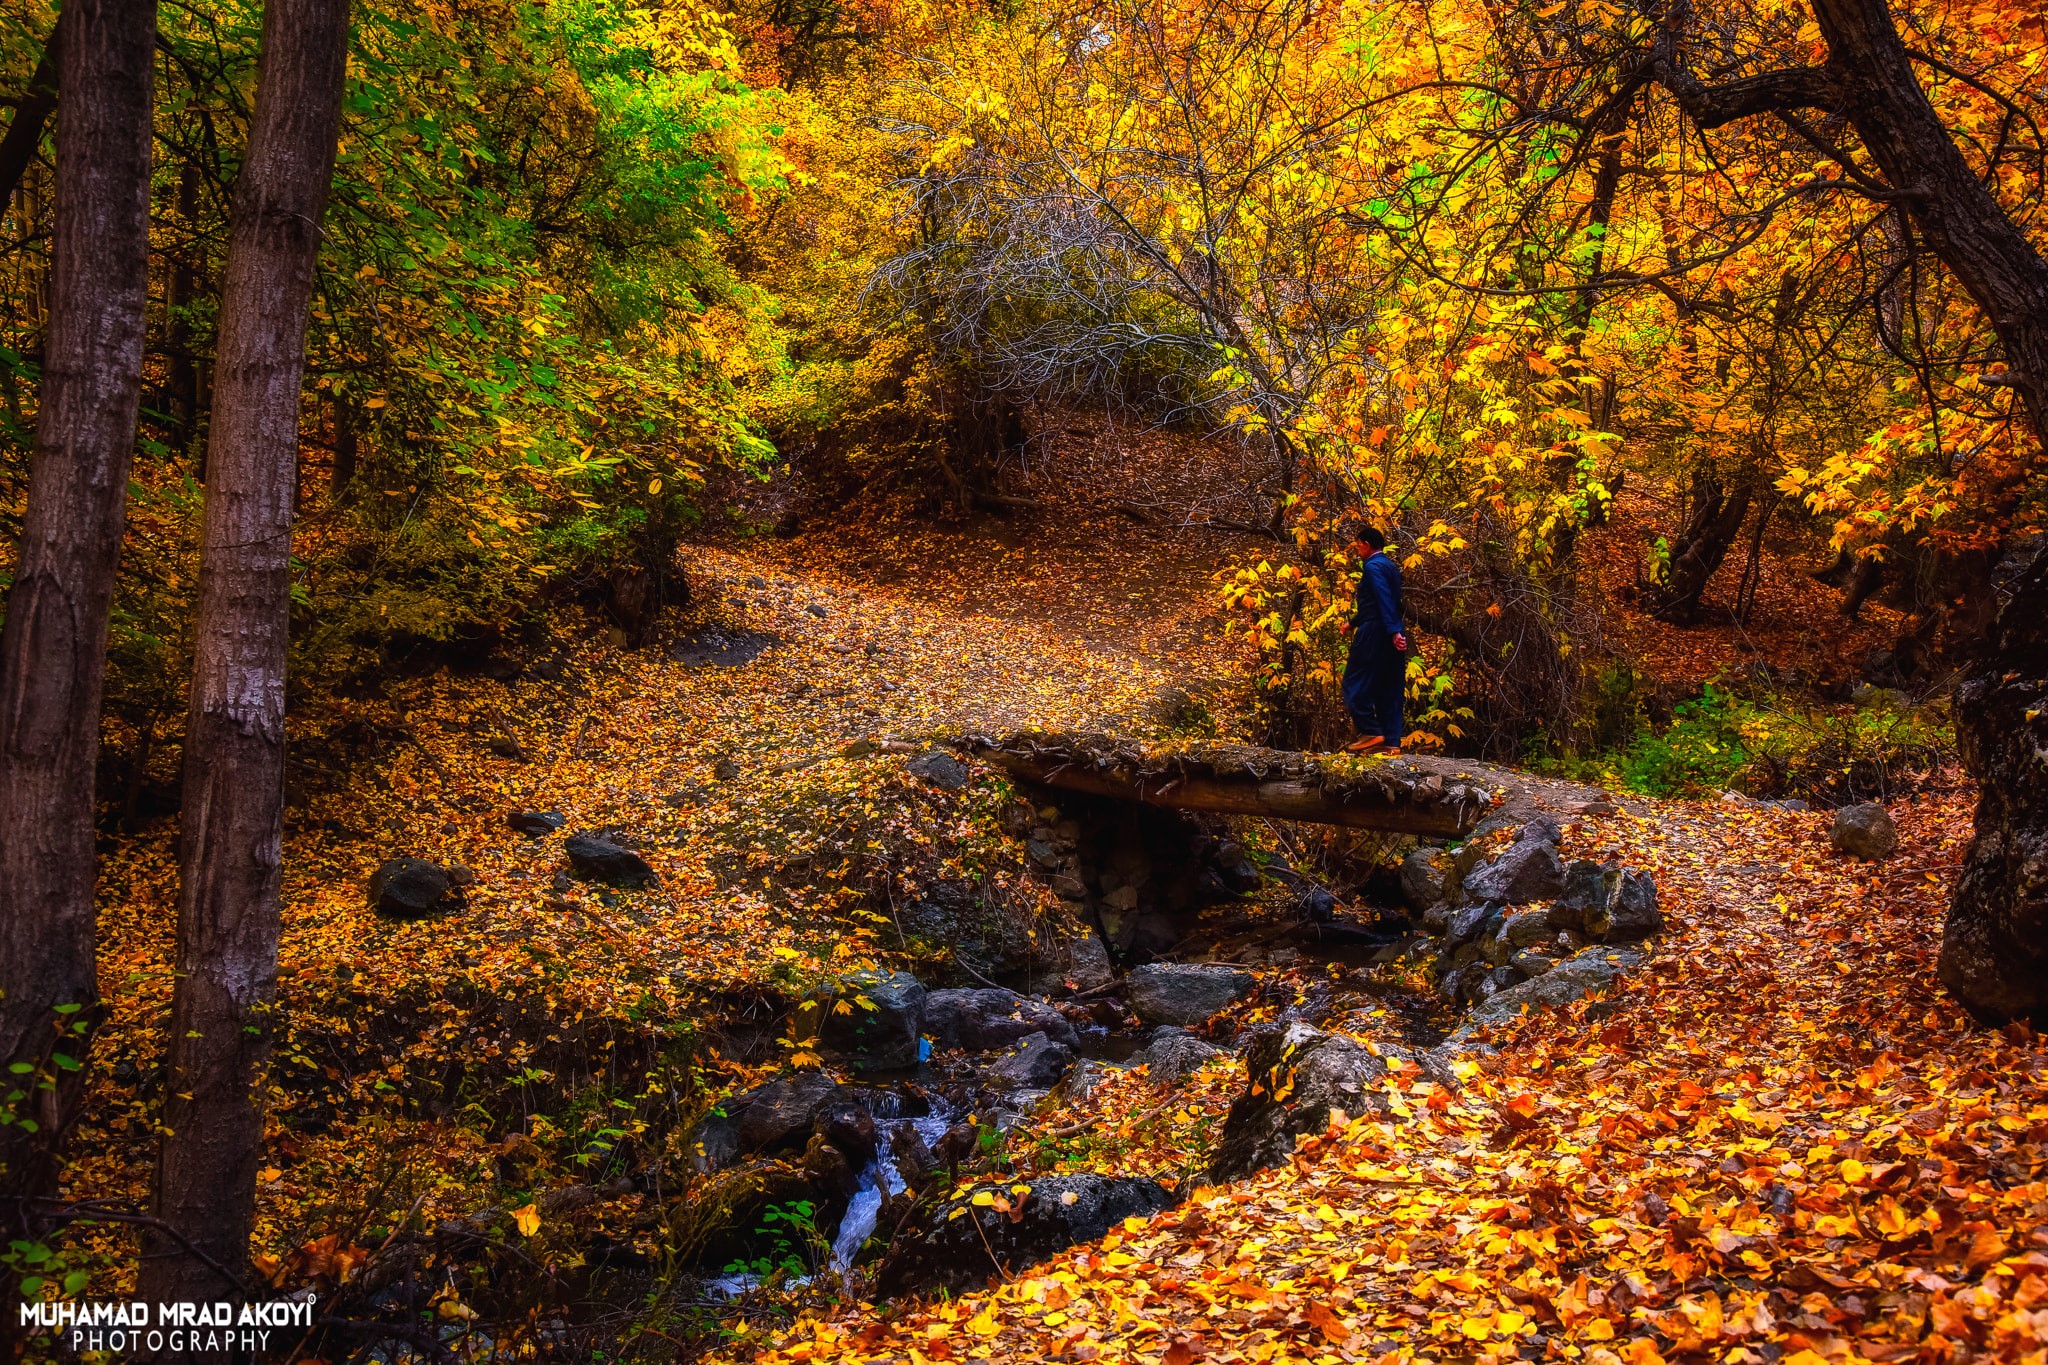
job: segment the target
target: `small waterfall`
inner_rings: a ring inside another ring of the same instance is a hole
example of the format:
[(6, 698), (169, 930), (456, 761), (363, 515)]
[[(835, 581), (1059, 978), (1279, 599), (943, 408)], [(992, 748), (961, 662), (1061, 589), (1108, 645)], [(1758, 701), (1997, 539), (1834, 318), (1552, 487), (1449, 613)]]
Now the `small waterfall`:
[(860, 1250), (874, 1230), (884, 1202), (907, 1190), (884, 1138), (876, 1156), (859, 1174), (856, 1187), (833, 1241), (830, 1268), (843, 1277), (849, 1273)]

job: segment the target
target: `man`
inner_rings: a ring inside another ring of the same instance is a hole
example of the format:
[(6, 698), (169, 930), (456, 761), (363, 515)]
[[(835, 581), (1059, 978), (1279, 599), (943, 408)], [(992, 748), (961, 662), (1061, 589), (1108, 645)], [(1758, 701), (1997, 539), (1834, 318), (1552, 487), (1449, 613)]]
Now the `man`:
[(1343, 700), (1360, 736), (1346, 747), (1346, 752), (1398, 755), (1404, 733), (1402, 712), (1405, 686), (1405, 656), (1409, 648), (1402, 614), (1401, 577), (1398, 565), (1384, 552), (1385, 536), (1375, 526), (1361, 526), (1349, 550), (1362, 561), (1354, 615), (1347, 629), (1354, 631), (1342, 687)]

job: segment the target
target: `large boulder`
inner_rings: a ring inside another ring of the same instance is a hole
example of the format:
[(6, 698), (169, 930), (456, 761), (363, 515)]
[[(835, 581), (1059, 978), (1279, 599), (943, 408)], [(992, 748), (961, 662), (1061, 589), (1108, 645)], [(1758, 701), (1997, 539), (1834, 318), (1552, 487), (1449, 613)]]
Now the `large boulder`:
[(1351, 1039), (1326, 1033), (1299, 1022), (1261, 1032), (1250, 1045), (1246, 1057), (1248, 1085), (1228, 1112), (1210, 1168), (1212, 1178), (1226, 1181), (1287, 1160), (1300, 1137), (1324, 1131), (1334, 1110), (1355, 1116), (1369, 1108), (1384, 1114), (1388, 1108), (1374, 1088), (1388, 1070), (1384, 1060)]
[(969, 989), (945, 989), (929, 992), (925, 1002), (923, 1030), (936, 1048), (980, 1052), (1000, 1049), (1034, 1033), (1042, 1033), (1055, 1042), (1078, 1048), (1078, 1037), (1072, 1025), (1048, 1001), (997, 988)]
[(570, 836), (565, 845), (565, 852), (574, 872), (581, 877), (616, 887), (633, 888), (642, 887), (658, 880), (653, 869), (640, 854), (598, 834), (586, 832)]
[(848, 1062), (857, 1070), (876, 1071), (904, 1069), (916, 1066), (921, 1059), (921, 1041), (927, 992), (917, 978), (905, 972), (860, 971), (843, 978), (835, 1001), (825, 1009), (818, 1040), (821, 1054)]
[(1860, 859), (1875, 861), (1889, 857), (1898, 847), (1898, 837), (1894, 823), (1884, 807), (1876, 803), (1863, 803), (1838, 809), (1829, 835), (1831, 844), (1838, 851)]
[(876, 1288), (883, 1297), (943, 1288), (961, 1292), (1045, 1260), (1075, 1244), (1099, 1239), (1127, 1218), (1149, 1216), (1174, 1205), (1177, 1197), (1154, 1180), (1137, 1177), (1117, 1178), (1085, 1173), (976, 1187), (940, 1204), (922, 1227), (898, 1235), (878, 1271)]
[(1496, 858), (1478, 868), (1463, 880), (1464, 895), (1470, 899), (1515, 904), (1555, 898), (1565, 889), (1564, 866), (1553, 843), (1535, 838), (1523, 838), (1512, 845)]
[(1648, 955), (1637, 948), (1592, 946), (1561, 962), (1543, 974), (1497, 990), (1481, 999), (1466, 1016), (1469, 1024), (1496, 1025), (1511, 1022), (1527, 1012), (1559, 1007), (1608, 991), (1623, 974), (1640, 966)]
[(1241, 969), (1215, 964), (1186, 964), (1154, 963), (1135, 968), (1125, 978), (1123, 995), (1135, 1014), (1147, 1023), (1186, 1026), (1202, 1023), (1224, 1008), (1252, 992), (1256, 979)]
[(379, 913), (398, 919), (415, 919), (458, 908), (464, 903), (458, 871), (423, 859), (402, 857), (387, 860), (376, 869), (368, 883), (368, 901)]
[(1043, 1033), (1033, 1033), (1022, 1040), (1016, 1049), (1007, 1053), (987, 1069), (984, 1079), (998, 1089), (1014, 1091), (1048, 1089), (1059, 1082), (1073, 1065), (1075, 1054), (1073, 1049), (1051, 1040)]
[(1665, 924), (1659, 907), (1657, 889), (1651, 874), (1629, 871), (1619, 877), (1614, 895), (1603, 904), (1587, 912), (1584, 918), (1584, 929), (1589, 936), (1609, 944), (1636, 942), (1662, 933)]

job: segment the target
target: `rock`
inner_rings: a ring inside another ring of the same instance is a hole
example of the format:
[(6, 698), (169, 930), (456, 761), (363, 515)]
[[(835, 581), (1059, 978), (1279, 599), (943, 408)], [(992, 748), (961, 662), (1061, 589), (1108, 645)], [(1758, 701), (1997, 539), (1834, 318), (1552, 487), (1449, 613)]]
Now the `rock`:
[(901, 1120), (889, 1125), (884, 1131), (887, 1154), (904, 1185), (911, 1191), (922, 1191), (930, 1182), (936, 1170), (936, 1159), (916, 1125), (908, 1120)]
[(1399, 873), (1403, 901), (1418, 913), (1427, 911), (1436, 904), (1456, 899), (1455, 880), (1457, 875), (1451, 858), (1444, 850), (1425, 846), (1413, 849), (1402, 860)]
[(1115, 973), (1106, 948), (1095, 933), (1072, 939), (1068, 946), (1068, 962), (1066, 978), (1076, 991), (1089, 991), (1110, 984), (1114, 979)]
[(1532, 909), (1505, 915), (1497, 933), (1498, 939), (1516, 949), (1528, 948), (1552, 939), (1555, 933), (1549, 910)]
[(692, 1170), (701, 1175), (709, 1175), (735, 1165), (743, 1151), (736, 1114), (737, 1106), (730, 1102), (713, 1110), (695, 1125), (685, 1143), (686, 1158)]
[(1604, 910), (1618, 890), (1622, 869), (1615, 863), (1602, 864), (1578, 858), (1566, 866), (1564, 888), (1551, 908), (1551, 923), (1557, 929), (1583, 930), (1588, 914)]
[(1213, 865), (1219, 880), (1227, 891), (1241, 895), (1258, 890), (1263, 880), (1261, 872), (1236, 842), (1225, 840), (1218, 844), (1213, 853)]
[(819, 1109), (814, 1121), (817, 1132), (842, 1150), (855, 1168), (864, 1166), (875, 1157), (878, 1147), (877, 1131), (873, 1115), (858, 1088), (840, 1087)]
[(1490, 921), (1503, 913), (1503, 907), (1493, 902), (1483, 901), (1462, 908), (1452, 914), (1447, 922), (1444, 935), (1446, 948), (1456, 948), (1486, 934)]
[(1795, 812), (1811, 812), (1812, 806), (1806, 801), (1799, 798), (1786, 798), (1777, 803), (1782, 809)]
[(462, 907), (463, 898), (457, 882), (446, 867), (423, 859), (403, 857), (386, 860), (373, 873), (368, 884), (368, 901), (379, 913), (399, 919), (415, 919)]
[(980, 1052), (1002, 1049), (1036, 1032), (1072, 1049), (1080, 1043), (1072, 1025), (1048, 1001), (997, 988), (932, 990), (926, 997), (922, 1030), (936, 1048)]
[(1564, 867), (1554, 846), (1539, 839), (1522, 839), (1464, 879), (1464, 895), (1475, 899), (1508, 903), (1524, 903), (1556, 897), (1564, 890)]
[(713, 765), (712, 772), (715, 779), (722, 781), (730, 781), (739, 778), (741, 769), (737, 761), (728, 756), (717, 759)]
[(1294, 899), (1292, 906), (1293, 912), (1311, 924), (1328, 924), (1335, 916), (1338, 904), (1334, 895), (1327, 888), (1312, 884), (1299, 893)]
[(1632, 970), (1648, 959), (1641, 949), (1590, 947), (1541, 975), (1499, 991), (1471, 1009), (1467, 1023), (1496, 1025), (1512, 1021), (1527, 1011), (1560, 1007), (1608, 990), (1628, 970)]
[(1839, 851), (1861, 859), (1873, 861), (1888, 858), (1898, 847), (1898, 838), (1895, 825), (1884, 807), (1876, 803), (1863, 803), (1840, 808), (1836, 813), (1830, 836), (1831, 845)]
[(559, 811), (520, 811), (508, 813), (505, 818), (506, 824), (513, 830), (529, 837), (542, 837), (560, 830), (565, 823), (565, 816)]
[(1229, 1180), (1286, 1160), (1301, 1136), (1322, 1133), (1335, 1109), (1355, 1117), (1369, 1109), (1388, 1112), (1374, 1088), (1388, 1068), (1383, 1060), (1350, 1039), (1321, 1032), (1301, 1022), (1262, 1031), (1246, 1051), (1248, 1087), (1233, 1103), (1223, 1125), (1210, 1168), (1211, 1179)]
[(1583, 926), (1588, 935), (1606, 943), (1625, 943), (1639, 941), (1661, 933), (1665, 926), (1659, 907), (1657, 888), (1650, 874), (1630, 871), (1622, 873), (1615, 895), (1602, 907), (1586, 913)]
[(859, 1169), (845, 1151), (833, 1142), (821, 1131), (814, 1131), (808, 1140), (801, 1162), (803, 1173), (815, 1190), (843, 1204), (857, 1189)]
[(1051, 1040), (1043, 1033), (1034, 1033), (1023, 1039), (1018, 1049), (1005, 1055), (984, 1072), (989, 1085), (1006, 1090), (1045, 1090), (1058, 1083), (1073, 1064), (1075, 1053), (1071, 1048)]
[(1562, 842), (1563, 829), (1556, 820), (1547, 816), (1539, 816), (1522, 826), (1517, 835), (1518, 842), (1534, 842), (1548, 845), (1554, 849)]
[(653, 868), (637, 853), (592, 833), (578, 833), (566, 840), (565, 851), (573, 870), (583, 877), (617, 887), (637, 888), (658, 880)]
[(1185, 1025), (1201, 1024), (1226, 1006), (1250, 993), (1256, 982), (1247, 971), (1215, 964), (1178, 964), (1156, 963), (1137, 967), (1125, 977), (1125, 998), (1139, 1018), (1149, 1023)]
[(859, 1070), (871, 1071), (913, 1068), (919, 1061), (927, 989), (910, 973), (861, 971), (849, 975), (840, 982), (839, 1000), (852, 1006), (848, 1013), (826, 1007), (818, 1044), (825, 1055), (846, 1060)]
[(1131, 1057), (1130, 1062), (1147, 1067), (1147, 1078), (1153, 1085), (1163, 1088), (1171, 1086), (1224, 1053), (1222, 1049), (1176, 1028), (1163, 1028), (1154, 1034), (1147, 1046)]
[(807, 613), (819, 619), (827, 619), (830, 615), (829, 610), (820, 604), (812, 603), (804, 607)]
[(760, 1152), (789, 1145), (812, 1129), (817, 1113), (838, 1089), (837, 1083), (820, 1070), (808, 1069), (765, 1083), (724, 1106), (736, 1123), (736, 1136), (742, 1152)]
[(1429, 934), (1442, 936), (1448, 932), (1454, 912), (1448, 903), (1440, 902), (1424, 911), (1422, 917), (1423, 927)]
[(912, 775), (933, 786), (948, 791), (962, 791), (969, 785), (971, 778), (968, 768), (958, 758), (943, 750), (933, 749), (912, 759), (908, 765), (908, 770)]
[(1526, 979), (1532, 979), (1546, 974), (1557, 965), (1558, 959), (1546, 953), (1530, 949), (1525, 949), (1514, 954), (1509, 964)]
[(943, 1288), (962, 1291), (1045, 1260), (1070, 1246), (1101, 1238), (1127, 1218), (1149, 1216), (1172, 1206), (1176, 1197), (1156, 1181), (1138, 1177), (1118, 1178), (1086, 1173), (1030, 1180), (1027, 1193), (1019, 1197), (1012, 1182), (976, 1187), (938, 1206), (922, 1227), (897, 1236), (878, 1271), (876, 1289), (882, 1297)]

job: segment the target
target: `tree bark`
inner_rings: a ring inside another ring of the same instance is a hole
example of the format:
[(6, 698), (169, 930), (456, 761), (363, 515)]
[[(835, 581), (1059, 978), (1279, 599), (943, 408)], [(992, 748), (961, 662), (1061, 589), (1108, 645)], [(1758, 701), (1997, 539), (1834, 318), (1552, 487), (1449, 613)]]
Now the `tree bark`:
[(347, 0), (272, 0), (266, 9), (249, 152), (235, 189), (216, 366), (193, 676), (185, 745), (177, 970), (154, 1212), (203, 1255), (159, 1234), (145, 1246), (138, 1296), (154, 1300), (217, 1299), (237, 1292), (207, 1260), (240, 1274), (246, 1266), (263, 1130), (262, 1085), (272, 1046), (283, 810), (285, 657), (289, 610), (289, 551), (307, 322), (322, 216), (331, 183), (347, 49)]
[(1926, 244), (1948, 267), (1986, 315), (2005, 350), (2011, 384), (2026, 409), (2037, 437), (2048, 442), (2048, 264), (1970, 166), (1918, 82), (1885, 0), (1814, 0), (1814, 15), (1830, 50), (1827, 68), (1842, 95), (1841, 108), (1871, 158), (1904, 201)]
[(1957, 734), (1965, 763), (1980, 783), (1973, 840), (1953, 894), (1938, 964), (1942, 981), (1971, 1012), (1987, 1022), (2026, 1016), (2048, 1020), (2048, 823), (2041, 808), (2048, 789), (2048, 539), (2040, 539), (2006, 566), (2004, 598), (1987, 660), (1966, 677), (1953, 698)]
[(57, 105), (59, 93), (62, 39), (67, 26), (64, 15), (60, 14), (30, 79), (29, 86), (18, 103), (4, 138), (0, 138), (0, 210), (9, 204), (40, 144), (45, 126)]
[(1706, 586), (1725, 559), (1745, 520), (1752, 497), (1753, 481), (1746, 476), (1732, 493), (1725, 493), (1717, 477), (1704, 473), (1695, 476), (1693, 511), (1674, 548), (1656, 613), (1660, 618), (1678, 624), (1694, 624), (1700, 617)]
[(13, 1066), (0, 1111), (0, 1197), (15, 1202), (50, 1190), (56, 1146), (75, 1116), (84, 1072), (79, 1068), (98, 1001), (94, 944), (94, 783), (108, 626), (138, 414), (146, 312), (154, 0), (71, 0), (65, 11), (61, 75), (65, 111), (56, 130), (56, 187), (48, 333), (28, 502), (0, 648), (0, 1057)]

